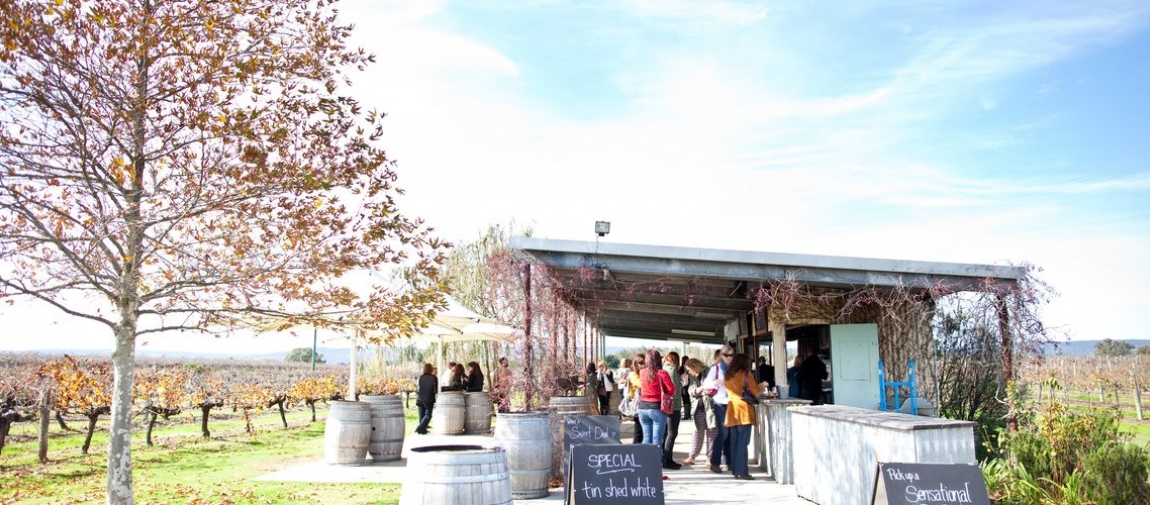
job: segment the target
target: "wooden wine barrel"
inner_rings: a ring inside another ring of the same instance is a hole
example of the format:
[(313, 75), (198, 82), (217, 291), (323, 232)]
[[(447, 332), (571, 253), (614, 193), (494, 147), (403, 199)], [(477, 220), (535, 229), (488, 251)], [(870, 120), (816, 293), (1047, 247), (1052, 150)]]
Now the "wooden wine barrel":
[(590, 398), (583, 396), (563, 396), (559, 397), (552, 397), (549, 402), (549, 406), (552, 413), (560, 419), (569, 415), (590, 415)]
[(410, 449), (407, 461), (407, 470), (400, 497), (399, 505), (510, 505), (512, 501), (512, 491), (505, 450), (498, 447), (484, 447), (472, 445), (450, 445), (446, 446), (429, 446)]
[(372, 427), (370, 406), (365, 402), (333, 401), (330, 406), (325, 426), (324, 441), (324, 462), (333, 465), (362, 465), (368, 463), (366, 458)]
[(564, 438), (564, 418), (573, 415), (592, 415), (590, 401), (594, 398), (583, 396), (564, 396), (562, 397), (552, 397), (549, 402), (551, 422), (552, 469), (551, 467), (552, 477), (561, 478), (565, 475), (567, 459), (568, 448), (564, 447), (562, 442)]
[(548, 480), (551, 470), (551, 445), (549, 419), (547, 413), (498, 413), (494, 436), (506, 452), (511, 483), (512, 496), (515, 500), (540, 498), (548, 495)]
[(372, 430), (368, 448), (368, 453), (374, 462), (382, 462), (398, 460), (401, 454), (405, 433), (405, 423), (402, 400), (399, 395), (375, 396), (364, 395), (360, 396), (360, 400), (370, 405)]
[(463, 392), (441, 392), (437, 396), (432, 416), (432, 433), (446, 435), (457, 435), (464, 433), (464, 424), (466, 412), (466, 400)]
[(488, 434), (491, 430), (491, 421), (493, 409), (490, 397), (487, 392), (471, 392), (466, 394), (466, 404), (465, 423), (464, 430), (466, 434)]

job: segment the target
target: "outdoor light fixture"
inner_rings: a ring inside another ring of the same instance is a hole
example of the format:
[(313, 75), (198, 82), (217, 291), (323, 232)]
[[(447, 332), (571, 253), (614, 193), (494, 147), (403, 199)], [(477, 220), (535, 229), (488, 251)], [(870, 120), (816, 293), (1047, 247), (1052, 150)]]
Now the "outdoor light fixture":
[(602, 237), (610, 233), (610, 222), (604, 221), (596, 221), (595, 226), (595, 232), (598, 237)]
[(714, 336), (716, 332), (701, 331), (697, 330), (679, 329), (671, 329), (672, 334), (688, 335), (701, 336)]

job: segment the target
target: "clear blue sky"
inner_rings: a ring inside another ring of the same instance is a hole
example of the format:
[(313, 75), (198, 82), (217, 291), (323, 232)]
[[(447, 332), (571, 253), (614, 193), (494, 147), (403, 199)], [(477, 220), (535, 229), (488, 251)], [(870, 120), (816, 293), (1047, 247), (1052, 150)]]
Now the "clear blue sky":
[(1030, 262), (1045, 268), (1042, 277), (1062, 292), (1046, 319), (1075, 339), (1148, 338), (1139, 316), (1150, 310), (1150, 3), (1139, 1), (740, 2), (667, 0), (464, 2), (352, 0), (340, 3), (346, 18), (358, 24), (354, 42), (377, 55), (380, 63), (358, 78), (353, 90), (366, 104), (390, 113), (383, 142), (398, 165), (404, 210), (424, 217), (449, 240), (471, 239), (486, 225), (514, 220), (532, 225), (541, 237), (591, 240), (594, 220), (613, 221), (611, 240), (619, 242), (982, 263)]

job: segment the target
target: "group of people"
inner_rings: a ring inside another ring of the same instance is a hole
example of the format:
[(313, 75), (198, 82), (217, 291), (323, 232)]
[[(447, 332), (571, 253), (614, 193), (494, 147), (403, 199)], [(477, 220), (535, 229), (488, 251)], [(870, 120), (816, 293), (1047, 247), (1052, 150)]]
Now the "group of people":
[[(737, 479), (750, 480), (748, 447), (755, 418), (754, 398), (775, 385), (774, 368), (761, 358), (754, 368), (748, 355), (736, 352), (731, 346), (725, 345), (715, 352), (710, 367), (694, 357), (682, 361), (679, 353), (671, 352), (664, 356), (658, 350), (650, 350), (624, 361), (618, 380), (602, 361), (594, 372), (597, 380), (605, 385), (597, 387), (601, 412), (607, 413), (611, 388), (617, 388), (622, 396), (619, 412), (636, 418), (634, 443), (654, 444), (662, 447), (664, 469), (676, 470), (683, 465), (694, 465), (700, 454), (707, 458), (711, 472), (722, 473), (721, 464), (725, 461), (731, 474)], [(822, 395), (821, 381), (826, 378), (826, 367), (812, 348), (806, 359), (796, 358), (796, 367), (787, 371), (792, 390), (791, 396), (816, 400)], [(695, 435), (689, 455), (681, 464), (674, 461), (673, 450), (681, 419), (690, 419), (695, 425)]]
[(448, 363), (448, 368), (451, 372), (446, 385), (442, 387), (441, 391), (455, 391), (478, 392), (483, 391), (484, 381), (484, 376), (477, 362), (473, 361), (467, 364), (466, 373), (463, 364), (452, 362)]
[[(620, 413), (637, 418), (633, 443), (659, 445), (662, 449), (662, 467), (674, 471), (685, 465), (694, 465), (700, 454), (707, 458), (711, 472), (722, 473), (721, 464), (725, 461), (731, 474), (738, 479), (750, 480), (748, 447), (755, 418), (754, 399), (775, 385), (774, 370), (762, 357), (754, 368), (749, 356), (735, 351), (729, 344), (714, 352), (711, 366), (695, 358), (682, 359), (676, 351), (664, 355), (654, 348), (625, 361), (617, 376), (603, 361), (588, 366), (586, 381), (588, 397), (594, 390), (600, 414), (610, 413), (610, 397), (615, 390), (621, 394)], [(827, 368), (813, 347), (807, 349), (807, 357), (795, 357), (794, 366), (786, 370), (790, 396), (812, 400), (816, 405), (822, 402), (822, 383), (827, 377)], [(436, 368), (425, 362), (418, 384), (419, 423), (415, 433), (426, 434), (440, 387)], [(466, 371), (462, 363), (449, 364), (450, 375), (442, 391), (482, 392), (485, 384), (484, 376), (477, 362), (469, 362)], [(501, 412), (507, 412), (511, 372), (504, 356), (499, 361), (492, 386), (492, 400)], [(690, 419), (696, 428), (693, 443), (687, 458), (681, 464), (673, 460), (673, 451), (682, 419)]]
[[(673, 471), (685, 465), (693, 465), (705, 447), (711, 471), (722, 473), (720, 464), (725, 456), (730, 471), (736, 479), (753, 479), (749, 473), (747, 448), (754, 419), (754, 407), (742, 398), (744, 393), (756, 397), (764, 391), (756, 377), (749, 356), (737, 353), (728, 345), (715, 352), (713, 363), (709, 366), (694, 358), (683, 360), (677, 352), (669, 352), (665, 357), (658, 350), (650, 350), (624, 361), (620, 390), (623, 396), (620, 408), (623, 414), (636, 416), (634, 443), (661, 445), (663, 456), (662, 467)], [(680, 423), (685, 417), (695, 423), (695, 437), (688, 457), (681, 464), (673, 460), (673, 450)]]
[[(425, 363), (421, 374), (417, 380), (417, 404), (419, 416), (419, 423), (415, 431), (419, 434), (427, 434), (438, 392), (458, 391), (475, 393), (484, 391), (485, 377), (478, 363), (472, 360), (465, 368), (463, 364), (452, 362), (448, 364), (449, 376), (446, 384), (440, 389), (437, 368), (429, 363)], [(501, 357), (494, 377), (495, 381), (491, 388), (492, 402), (499, 407), (500, 411), (507, 411), (507, 384), (510, 378), (510, 371), (507, 358)]]
[[(661, 446), (663, 450), (662, 466), (666, 469), (679, 469), (681, 465), (673, 460), (672, 452), (677, 436), (682, 412), (689, 410), (690, 399), (687, 395), (687, 373), (678, 353), (671, 352), (664, 356), (657, 350), (650, 350), (643, 354), (638, 354), (632, 359), (624, 360), (617, 385), (622, 395), (620, 406), (621, 413), (636, 417), (634, 443), (647, 443)], [(610, 391), (605, 395), (600, 391), (600, 412), (607, 413)], [(605, 371), (606, 365), (601, 362), (600, 369)]]

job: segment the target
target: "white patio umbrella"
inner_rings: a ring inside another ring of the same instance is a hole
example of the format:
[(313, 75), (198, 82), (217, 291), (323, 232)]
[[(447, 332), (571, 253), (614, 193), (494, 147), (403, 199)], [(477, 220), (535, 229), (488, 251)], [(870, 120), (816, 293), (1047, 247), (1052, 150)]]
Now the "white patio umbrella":
[(447, 331), (434, 327), (430, 327), (423, 332), (410, 338), (411, 341), (417, 342), (438, 343), (437, 366), (438, 370), (444, 370), (444, 344), (450, 342), (477, 341), (496, 341), (509, 343), (514, 342), (514, 328), (509, 326), (495, 323), (476, 323), (454, 331)]
[[(498, 341), (510, 343), (514, 341), (515, 328), (501, 323), (496, 320), (482, 316), (465, 307), (452, 297), (447, 296), (448, 308), (440, 312), (428, 327), (413, 335), (400, 339), (418, 343), (438, 343), (437, 368), (444, 371), (443, 343), (451, 342), (476, 341)], [(379, 330), (375, 330), (351, 327), (355, 334), (346, 334), (335, 337), (335, 339), (348, 339), (351, 345), (348, 399), (354, 398), (356, 393), (356, 348), (359, 342), (372, 340), (372, 333)]]

